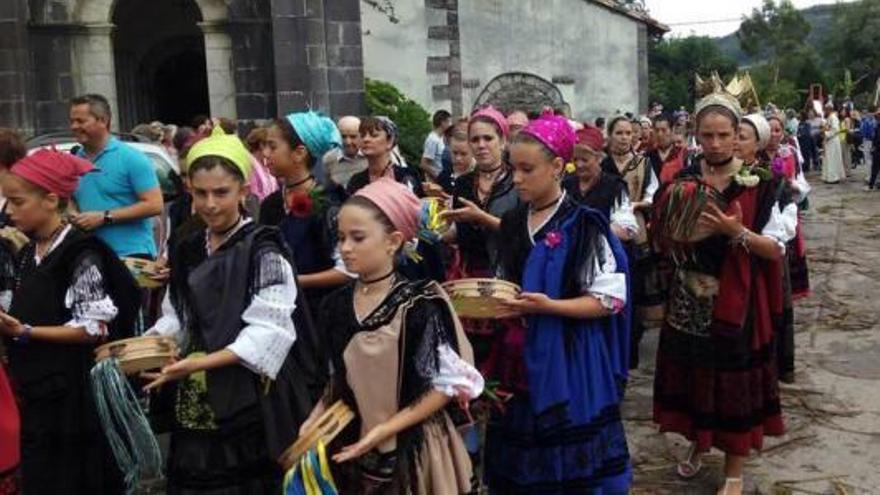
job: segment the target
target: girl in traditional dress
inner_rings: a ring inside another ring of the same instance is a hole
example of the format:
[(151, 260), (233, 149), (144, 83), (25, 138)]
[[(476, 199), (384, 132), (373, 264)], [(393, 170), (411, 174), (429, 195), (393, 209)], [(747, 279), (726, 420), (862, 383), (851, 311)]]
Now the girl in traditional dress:
[(633, 147), (635, 136), (633, 122), (624, 116), (618, 116), (611, 120), (608, 127), (609, 154), (602, 163), (603, 170), (611, 174), (616, 174), (624, 180), (639, 229), (636, 235), (627, 245), (632, 275), (632, 300), (634, 311), (631, 334), (630, 365), (631, 369), (637, 368), (639, 363), (639, 347), (645, 328), (645, 320), (651, 318), (658, 318), (664, 299), (664, 286), (648, 241), (647, 220), (659, 182), (647, 157), (636, 152)]
[(325, 295), (349, 279), (337, 251), (335, 238), (336, 216), (344, 198), (344, 192), (340, 186), (328, 187), (320, 185), (311, 172), (315, 164), (319, 163), (327, 152), (341, 146), (341, 138), (334, 122), (314, 112), (298, 112), (276, 121), (269, 129), (267, 140), (270, 151), (268, 162), (272, 174), (282, 182), (282, 189), (267, 197), (261, 206), (260, 223), (279, 227), (290, 250), (295, 253), (299, 287), (304, 291), (311, 312), (316, 311)]
[(422, 185), (419, 176), (408, 167), (396, 164), (392, 158), (393, 151), (398, 141), (398, 129), (395, 123), (385, 116), (363, 118), (360, 124), (361, 146), (361, 152), (368, 162), (368, 168), (352, 176), (347, 187), (348, 194), (353, 195), (360, 189), (373, 182), (382, 178), (389, 178), (404, 185), (418, 196), (422, 196)]
[(701, 468), (701, 455), (713, 446), (725, 452), (725, 483), (717, 493), (725, 495), (742, 494), (744, 464), (752, 449), (761, 450), (764, 436), (783, 434), (774, 346), (774, 321), (782, 316), (782, 259), (786, 244), (795, 234), (797, 206), (779, 202), (780, 181), (771, 174), (757, 173), (733, 156), (741, 111), (734, 97), (720, 93), (707, 96), (697, 104), (696, 131), (703, 149), (695, 167), (688, 168), (659, 193), (653, 227), (656, 243), (676, 262), (667, 313), (661, 333), (654, 384), (654, 418), (661, 430), (680, 433), (692, 442), (687, 457), (677, 466), (680, 477), (693, 478)]
[(0, 330), (8, 353), (10, 378), (15, 387), (21, 413), (21, 455), (22, 491), (26, 493), (122, 493), (121, 476), (99, 423), (89, 377), (95, 345), (107, 339), (122, 336), (133, 329), (139, 301), (138, 290), (131, 275), (111, 250), (94, 236), (79, 231), (66, 223), (63, 214), (81, 176), (93, 168), (91, 164), (74, 156), (46, 150), (38, 152), (17, 162), (5, 178), (3, 187), (11, 220), (33, 240), (20, 252), (11, 304), (6, 312), (0, 313)]
[(484, 380), (471, 364), (473, 352), (443, 291), (435, 282), (405, 280), (395, 269), (396, 253), (417, 234), (420, 201), (404, 186), (385, 178), (360, 189), (343, 207), (339, 216), (339, 246), (347, 268), (359, 276), (358, 280), (330, 294), (323, 304), (321, 325), (329, 335), (333, 377), (328, 392), (303, 427), (303, 432), (335, 401), (341, 399), (357, 413), (357, 425), (343, 433), (344, 446), (332, 456), (337, 463), (351, 462), (348, 479), (340, 493), (389, 493), (435, 495), (468, 493), (471, 488), (471, 464), (463, 443), (447, 412), (453, 399), (463, 404), (481, 394)]
[[(799, 214), (795, 238), (786, 244), (783, 282), (784, 286), (784, 309), (783, 318), (777, 338), (777, 360), (780, 380), (786, 383), (793, 383), (795, 370), (794, 315), (793, 305), (794, 301), (808, 296), (810, 292), (805, 240), (803, 232), (802, 220)], [(760, 163), (783, 181), (785, 186), (780, 201), (802, 204), (808, 191), (802, 189), (808, 186), (803, 177), (797, 149), (784, 142), (783, 124), (779, 115), (772, 115), (766, 120), (770, 131), (766, 144), (762, 150)], [(745, 116), (744, 123), (760, 122), (760, 116)], [(761, 123), (756, 127), (764, 127)]]
[(619, 240), (611, 233), (607, 219), (599, 212), (579, 205), (560, 187), (564, 167), (571, 159), (576, 136), (566, 119), (548, 114), (530, 122), (515, 138), (509, 151), (514, 173), (513, 180), (523, 204), (503, 215), (501, 229), (506, 248), (501, 251), (500, 271), (503, 278), (522, 286), (524, 293), (506, 305), (507, 313), (499, 316), (524, 316), (527, 330), (510, 341), (525, 372), (525, 383), (513, 389), (513, 398), (505, 404), (505, 411), (494, 416), (490, 422), (486, 447), (488, 483), (493, 494), (563, 494), (567, 493), (628, 494), (631, 478), (628, 449), (620, 415), (621, 386), (627, 371), (628, 350), (627, 259)]
[(259, 226), (243, 215), (241, 205), (248, 193), (249, 157), (240, 140), (216, 126), (212, 135), (193, 146), (187, 156), (195, 208), (208, 227), (182, 240), (170, 257), (171, 281), (163, 306), (163, 315), (149, 333), (176, 337), (185, 357), (161, 370), (145, 388), (149, 390), (179, 379), (167, 471), (168, 493), (261, 494), (280, 491), (282, 472), (274, 460), (289, 446), (323, 386), (316, 341), (300, 310), (294, 268), (280, 232), (276, 228)]

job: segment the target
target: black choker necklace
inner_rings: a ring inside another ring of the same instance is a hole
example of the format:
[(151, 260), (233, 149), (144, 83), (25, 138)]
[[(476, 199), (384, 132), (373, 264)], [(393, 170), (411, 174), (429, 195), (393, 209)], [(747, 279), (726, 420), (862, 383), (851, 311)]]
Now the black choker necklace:
[(314, 176), (310, 174), (304, 179), (292, 184), (285, 184), (285, 187), (290, 189), (295, 188), (303, 184), (304, 184), (310, 180), (314, 179)]
[(383, 276), (370, 280), (360, 279), (361, 289), (361, 293), (366, 295), (369, 291), (371, 286), (377, 283), (388, 279), (395, 275), (396, 271), (392, 268), (393, 269)]
[(540, 207), (534, 208), (536, 207), (531, 207), (530, 210), (532, 213), (537, 213), (548, 209), (556, 205), (561, 200), (563, 195), (561, 193), (558, 197), (546, 205)]
[(482, 175), (489, 175), (496, 172), (502, 168), (503, 167), (503, 163), (502, 163), (497, 166), (493, 168), (488, 170), (484, 170), (480, 169), (479, 172)]
[(727, 159), (720, 162), (711, 162), (709, 159), (704, 157), (706, 164), (713, 168), (722, 167), (723, 167), (729, 164), (735, 159), (732, 155), (731, 157), (727, 158)]
[(237, 219), (231, 226), (224, 230), (220, 232), (215, 233), (214, 235), (222, 237), (227, 235), (228, 234), (239, 225), (239, 224), (242, 220), (241, 216), (240, 215)]
[(362, 279), (360, 281), (362, 285), (371, 285), (376, 283), (387, 279), (394, 275), (395, 271), (393, 268), (391, 271), (390, 271), (386, 274), (378, 278), (370, 280)]

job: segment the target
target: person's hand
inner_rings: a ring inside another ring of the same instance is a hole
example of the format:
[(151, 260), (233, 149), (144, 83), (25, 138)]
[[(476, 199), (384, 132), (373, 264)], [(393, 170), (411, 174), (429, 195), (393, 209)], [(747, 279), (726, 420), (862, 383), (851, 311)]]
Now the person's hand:
[(439, 184), (431, 182), (427, 182), (422, 184), (422, 188), (425, 195), (429, 197), (434, 197), (439, 198), (444, 200), (448, 200), (450, 196), (447, 194)]
[(649, 209), (651, 205), (650, 202), (644, 201), (640, 201), (636, 202), (633, 202), (632, 205), (633, 211), (640, 211), (642, 210)]
[(8, 337), (18, 337), (24, 333), (24, 325), (17, 319), (0, 310), (0, 333)]
[(166, 257), (160, 257), (155, 264), (155, 271), (147, 273), (147, 277), (158, 282), (166, 282), (170, 277), (171, 270), (167, 265), (168, 262)]
[(532, 314), (539, 314), (548, 313), (552, 300), (546, 294), (524, 292), (518, 295), (516, 299), (503, 301), (499, 303), (502, 308), (502, 312), (498, 318), (509, 318)]
[(372, 429), (356, 443), (343, 447), (341, 451), (333, 456), (333, 460), (338, 463), (346, 462), (350, 460), (356, 459), (372, 450), (387, 439), (390, 435), (384, 423), (382, 423)]
[(465, 206), (461, 208), (447, 210), (440, 213), (443, 219), (454, 222), (477, 223), (481, 223), (487, 214), (487, 213), (474, 203), (466, 199), (458, 197), (458, 200)]
[(143, 391), (149, 391), (155, 389), (168, 382), (176, 381), (188, 376), (191, 374), (201, 370), (198, 357), (189, 357), (175, 362), (162, 368), (161, 373), (142, 373), (141, 377), (152, 381), (143, 387)]
[(741, 234), (744, 229), (742, 222), (742, 211), (740, 203), (737, 201), (732, 204), (732, 214), (728, 215), (723, 212), (715, 204), (711, 203), (707, 204), (706, 210), (700, 216), (698, 220), (698, 226), (710, 229), (715, 232), (725, 235), (732, 238)]
[(85, 212), (71, 215), (70, 220), (72, 224), (81, 229), (87, 231), (92, 231), (104, 225), (104, 212)]

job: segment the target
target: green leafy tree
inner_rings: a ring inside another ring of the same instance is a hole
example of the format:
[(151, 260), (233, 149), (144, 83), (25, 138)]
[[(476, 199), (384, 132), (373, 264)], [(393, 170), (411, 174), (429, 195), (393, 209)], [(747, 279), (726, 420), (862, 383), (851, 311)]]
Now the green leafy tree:
[[(861, 0), (856, 2), (837, 5), (834, 11), (832, 27), (827, 42), (824, 47), (823, 53), (832, 66), (834, 84), (830, 89), (840, 96), (865, 97), (869, 95), (872, 102), (876, 82), (880, 74), (880, 52), (877, 42), (880, 31), (880, 0)], [(850, 74), (847, 80), (847, 70)]]
[(365, 79), (365, 97), (367, 109), (371, 115), (383, 115), (388, 117), (397, 124), (399, 132), (399, 149), (409, 164), (418, 164), (420, 159), (425, 138), (431, 130), (431, 115), (417, 103), (407, 97), (393, 85), (387, 82)]
[(774, 83), (782, 76), (788, 76), (788, 74), (782, 74), (783, 60), (789, 60), (793, 55), (803, 52), (808, 45), (806, 41), (811, 29), (810, 24), (799, 10), (794, 7), (790, 0), (783, 0), (777, 4), (776, 0), (764, 0), (761, 9), (754, 8), (751, 15), (744, 18), (737, 33), (742, 50), (751, 56), (761, 58), (768, 61), (774, 69)]
[(727, 78), (733, 75), (737, 69), (736, 62), (722, 54), (716, 43), (709, 37), (688, 36), (690, 37), (664, 39), (652, 42), (649, 48), (649, 91), (651, 100), (663, 103), (667, 108), (690, 107), (694, 104), (693, 82), (695, 73), (706, 75), (717, 70), (722, 77)]

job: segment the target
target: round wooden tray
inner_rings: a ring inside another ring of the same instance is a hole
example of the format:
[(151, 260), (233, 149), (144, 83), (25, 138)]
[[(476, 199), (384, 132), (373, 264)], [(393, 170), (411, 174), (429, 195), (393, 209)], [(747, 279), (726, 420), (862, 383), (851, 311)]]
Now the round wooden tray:
[(112, 357), (118, 359), (120, 367), (125, 374), (135, 374), (143, 371), (160, 368), (171, 362), (178, 354), (177, 345), (173, 338), (157, 336), (142, 336), (111, 342), (100, 346), (95, 350), (96, 362)]
[(356, 414), (341, 400), (331, 405), (309, 430), (298, 438), (293, 445), (283, 452), (278, 461), (286, 471), (292, 468), (306, 452), (317, 446), (319, 439), (326, 444), (330, 443), (354, 418)]
[(156, 263), (152, 261), (137, 258), (123, 257), (123, 261), (141, 288), (149, 289), (153, 289), (161, 287), (165, 285), (164, 283), (153, 279), (151, 275), (157, 273), (158, 269)]
[(444, 283), (442, 287), (447, 293), (459, 317), (478, 319), (493, 319), (503, 312), (500, 302), (515, 299), (521, 291), (520, 287), (515, 284), (498, 279), (478, 278), (469, 278)]

